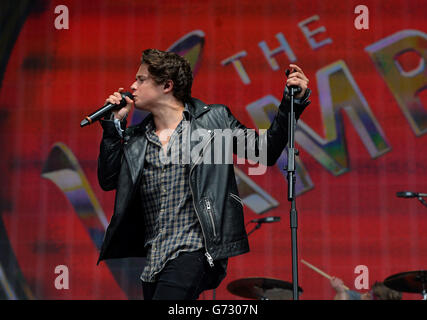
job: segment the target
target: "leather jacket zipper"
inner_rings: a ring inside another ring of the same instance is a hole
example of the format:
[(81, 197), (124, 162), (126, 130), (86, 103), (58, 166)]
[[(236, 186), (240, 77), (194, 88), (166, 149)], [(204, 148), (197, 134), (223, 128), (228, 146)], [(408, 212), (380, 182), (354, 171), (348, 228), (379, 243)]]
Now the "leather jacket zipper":
[(207, 211), (211, 221), (214, 237), (216, 237), (216, 230), (213, 217), (212, 212), (211, 205), (209, 199), (206, 198), (205, 200), (206, 206)]
[(229, 193), (231, 197), (237, 201), (243, 206), (244, 206), (243, 202), (240, 197), (230, 192), (231, 193)]
[(209, 262), (210, 267), (214, 267), (213, 259), (207, 251), (205, 254), (205, 255), (207, 258), (208, 264)]
[[(189, 181), (190, 189), (192, 194), (193, 206), (200, 223), (204, 239), (205, 247), (205, 251), (206, 249), (205, 255), (210, 266), (210, 267), (214, 267), (213, 259), (208, 251), (206, 236), (198, 211), (194, 201), (194, 195), (191, 182), (191, 175), (192, 171), (197, 164), (198, 162), (201, 158), (200, 154), (199, 157), (191, 168), (189, 174)], [(215, 135), (215, 131), (214, 133), (210, 139), (204, 147), (202, 152), (204, 153), (206, 147), (214, 137)]]

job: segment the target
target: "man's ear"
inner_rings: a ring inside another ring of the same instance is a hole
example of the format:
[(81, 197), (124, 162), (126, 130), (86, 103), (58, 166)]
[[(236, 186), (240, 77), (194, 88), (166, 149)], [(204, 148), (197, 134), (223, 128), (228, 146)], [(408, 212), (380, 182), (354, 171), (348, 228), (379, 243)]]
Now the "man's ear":
[(167, 90), (167, 92), (172, 91), (173, 87), (173, 81), (171, 80), (167, 80), (165, 84), (164, 85), (164, 90)]

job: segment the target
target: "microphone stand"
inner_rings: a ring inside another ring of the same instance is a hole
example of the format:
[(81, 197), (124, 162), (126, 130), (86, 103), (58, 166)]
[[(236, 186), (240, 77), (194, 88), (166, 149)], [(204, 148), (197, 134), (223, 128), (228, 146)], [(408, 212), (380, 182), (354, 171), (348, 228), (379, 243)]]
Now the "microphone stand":
[(248, 236), (255, 231), (261, 227), (261, 223), (259, 221), (256, 225), (247, 235)]
[(421, 203), (422, 204), (426, 207), (427, 207), (427, 202), (421, 197), (423, 196), (419, 196), (417, 197), (418, 199)]
[[(261, 222), (257, 222), (256, 226), (246, 235), (249, 237), (249, 235), (261, 227), (262, 223)], [(217, 299), (216, 298), (216, 291), (217, 290), (213, 289), (213, 300)], [(246, 224), (246, 225), (248, 224), (252, 222), (250, 222)]]
[(272, 223), (280, 221), (280, 217), (268, 217), (261, 219), (257, 219), (249, 221), (245, 226), (245, 227), (250, 223), (257, 223), (256, 226), (246, 235), (248, 236), (258, 229), (260, 228), (263, 223)]
[(427, 207), (427, 202), (422, 198), (427, 196), (427, 193), (419, 193), (408, 191), (406, 191), (396, 192), (396, 196), (400, 198), (417, 198), (421, 203), (423, 205), (426, 207)]
[(297, 230), (298, 226), (297, 221), (298, 221), (297, 214), (295, 194), (295, 184), (296, 180), (295, 171), (295, 156), (298, 155), (298, 151), (295, 147), (294, 136), (296, 123), (294, 105), (294, 95), (302, 89), (298, 87), (290, 86), (290, 96), (291, 100), (290, 109), (288, 116), (288, 137), (289, 141), (288, 150), (287, 168), (288, 192), (288, 199), (291, 203), (290, 216), (291, 240), (292, 252), (292, 273), (293, 295), (293, 300), (299, 300), (298, 283), (298, 268), (297, 245)]

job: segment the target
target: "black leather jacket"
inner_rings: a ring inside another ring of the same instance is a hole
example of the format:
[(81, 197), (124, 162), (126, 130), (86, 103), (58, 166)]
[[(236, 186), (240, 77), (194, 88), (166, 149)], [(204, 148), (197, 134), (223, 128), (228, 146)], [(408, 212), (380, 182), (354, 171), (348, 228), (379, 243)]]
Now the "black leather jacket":
[[(101, 188), (106, 191), (116, 189), (114, 212), (106, 232), (98, 261), (111, 258), (138, 257), (145, 256), (144, 247), (144, 215), (140, 203), (139, 182), (143, 174), (143, 161), (145, 157), (147, 142), (144, 131), (150, 115), (138, 125), (127, 128), (122, 139), (115, 128), (113, 121), (102, 120), (103, 133), (98, 161), (98, 177)], [(209, 262), (249, 252), (248, 241), (244, 223), (243, 206), (238, 193), (233, 164), (206, 164), (199, 160), (189, 164), (189, 177), (194, 207), (203, 230), (206, 254)], [(207, 129), (210, 135), (209, 142), (215, 138), (215, 129), (242, 129), (245, 133), (247, 128), (238, 121), (225, 105), (207, 105), (201, 101), (193, 98), (188, 104), (190, 115), (190, 131), (202, 128)], [(267, 165), (273, 165), (285, 147), (287, 140), (288, 117), (287, 112), (288, 99), (284, 99), (274, 120), (266, 133), (267, 151)], [(309, 89), (308, 91), (304, 98), (296, 101), (296, 117), (298, 118), (308, 103)], [(262, 136), (252, 135), (258, 152), (258, 144)], [(196, 142), (190, 142), (193, 148)]]

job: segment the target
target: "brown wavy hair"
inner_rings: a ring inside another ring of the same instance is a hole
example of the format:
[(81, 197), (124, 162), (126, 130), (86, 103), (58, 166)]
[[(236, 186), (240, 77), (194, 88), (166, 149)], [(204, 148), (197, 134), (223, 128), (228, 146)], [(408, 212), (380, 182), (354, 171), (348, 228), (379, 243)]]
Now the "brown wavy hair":
[(190, 64), (184, 57), (172, 52), (167, 52), (156, 49), (147, 49), (142, 52), (141, 64), (146, 64), (148, 67), (148, 71), (156, 83), (160, 85), (165, 84), (167, 80), (172, 80), (174, 84), (173, 87), (173, 94), (179, 101), (186, 102), (191, 98), (191, 89), (193, 80), (193, 76)]
[(386, 286), (381, 282), (375, 282), (373, 286), (372, 287), (372, 294), (379, 300), (401, 300), (402, 298), (402, 293), (389, 288)]

